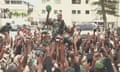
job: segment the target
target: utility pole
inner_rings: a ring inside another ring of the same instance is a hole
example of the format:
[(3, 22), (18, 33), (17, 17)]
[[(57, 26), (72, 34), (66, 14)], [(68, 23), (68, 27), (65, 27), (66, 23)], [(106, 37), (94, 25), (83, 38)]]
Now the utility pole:
[(104, 26), (104, 30), (107, 30), (108, 28), (107, 20), (105, 8), (104, 4), (105, 0), (100, 0), (102, 10), (103, 14), (103, 20), (104, 24), (103, 22)]
[(28, 0), (27, 7), (28, 7), (27, 12), (28, 16), (29, 14), (29, 0)]
[(46, 9), (47, 12), (46, 23), (48, 29), (49, 17), (50, 13), (52, 9), (53, 8), (49, 5), (48, 6), (47, 4)]

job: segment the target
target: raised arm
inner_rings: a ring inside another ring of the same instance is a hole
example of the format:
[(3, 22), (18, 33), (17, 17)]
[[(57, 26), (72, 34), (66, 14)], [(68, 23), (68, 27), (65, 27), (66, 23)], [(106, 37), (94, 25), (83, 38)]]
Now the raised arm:
[(64, 66), (65, 60), (65, 52), (63, 40), (60, 40), (60, 51), (59, 49), (60, 53), (59, 51), (60, 55), (60, 64), (61, 72), (65, 72), (65, 64)]

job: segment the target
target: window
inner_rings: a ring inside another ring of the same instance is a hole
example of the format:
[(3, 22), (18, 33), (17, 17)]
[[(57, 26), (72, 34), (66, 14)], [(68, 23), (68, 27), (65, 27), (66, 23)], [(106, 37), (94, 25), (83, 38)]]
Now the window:
[(11, 2), (9, 0), (5, 0), (5, 3), (8, 4)]
[(72, 4), (75, 4), (76, 3), (75, 0), (72, 0)]
[(86, 0), (86, 4), (90, 3), (89, 2), (89, 0)]
[(54, 10), (54, 14), (57, 14), (57, 10)]
[(15, 1), (11, 1), (11, 4), (15, 4), (16, 2)]
[(42, 0), (42, 3), (46, 3), (47, 2), (51, 0)]
[(76, 10), (72, 10), (72, 14), (76, 14)]
[(22, 1), (16, 1), (17, 4), (22, 4)]
[(82, 12), (79, 10), (76, 12), (79, 14)]
[(54, 0), (55, 4), (60, 4), (61, 2), (61, 0)]
[(72, 4), (80, 4), (81, 2), (81, 0), (72, 0)]
[(86, 10), (85, 13), (88, 14), (91, 12), (88, 10)]
[(105, 0), (105, 2), (110, 2), (115, 0)]
[(62, 13), (62, 10), (59, 10), (60, 13)]
[(45, 14), (46, 11), (44, 10), (42, 10), (42, 14)]
[(22, 4), (22, 1), (17, 1), (17, 4)]
[(21, 4), (23, 2), (21, 1), (11, 1), (11, 4)]

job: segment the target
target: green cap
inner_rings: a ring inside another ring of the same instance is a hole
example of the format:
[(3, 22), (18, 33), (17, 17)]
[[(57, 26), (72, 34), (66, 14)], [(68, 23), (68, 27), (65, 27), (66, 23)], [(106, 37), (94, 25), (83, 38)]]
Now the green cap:
[(48, 33), (48, 31), (44, 29), (43, 31), (42, 29), (42, 34), (44, 34)]
[(75, 72), (75, 69), (71, 67), (68, 72)]
[(46, 41), (43, 42), (43, 46), (49, 46), (50, 44), (50, 42), (46, 40)]
[(104, 64), (99, 60), (97, 62), (96, 60), (95, 66), (97, 69), (101, 69), (104, 68)]
[(33, 58), (35, 57), (31, 58), (31, 62), (34, 63), (35, 62), (35, 58)]
[(36, 50), (36, 53), (34, 53), (38, 56), (43, 56), (44, 54), (45, 53), (39, 50)]

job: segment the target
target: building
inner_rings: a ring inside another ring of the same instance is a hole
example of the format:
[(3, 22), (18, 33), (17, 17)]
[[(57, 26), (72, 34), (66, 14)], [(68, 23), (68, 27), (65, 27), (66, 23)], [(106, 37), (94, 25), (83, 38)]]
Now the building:
[(21, 0), (0, 0), (0, 16), (1, 24), (3, 24), (7, 22), (8, 22), (12, 21), (10, 22), (15, 21), (13, 22), (18, 21), (23, 21), (23, 19), (26, 19), (29, 13), (33, 11), (33, 5), (32, 5), (28, 2)]
[(40, 9), (39, 7), (40, 12), (39, 10), (40, 17), (43, 17), (44, 16), (45, 18), (47, 13), (45, 7), (46, 9), (46, 5), (48, 5), (48, 4), (52, 6), (52, 10), (50, 16), (52, 18), (56, 18), (57, 13), (61, 12), (63, 15), (63, 17), (67, 25), (72, 25), (72, 23), (77, 22), (86, 22), (86, 19), (88, 21), (92, 21), (94, 18), (93, 19), (92, 14), (91, 9), (92, 11), (90, 3), (91, 0), (42, 0), (38, 3), (41, 3), (39, 5)]
[[(120, 26), (120, 17), (118, 17), (117, 20), (117, 26)], [(119, 9), (118, 12), (120, 16), (120, 0), (119, 1), (119, 7), (118, 5)]]
[[(45, 18), (47, 14), (46, 9), (46, 5), (48, 5), (48, 4), (52, 6), (52, 10), (50, 16), (50, 18), (56, 18), (56, 14), (60, 12), (63, 14), (63, 17), (67, 25), (71, 25), (71, 27), (73, 23), (89, 22), (103, 23), (102, 18), (102, 17), (96, 14), (96, 10), (95, 9), (99, 7), (92, 5), (93, 1), (97, 1), (95, 0), (38, 0), (38, 2), (36, 12), (38, 12), (38, 15), (41, 19), (41, 17), (44, 18)], [(118, 18), (108, 15), (107, 16), (108, 22), (109, 24), (113, 23), (111, 24), (115, 24), (117, 23), (116, 20)]]

